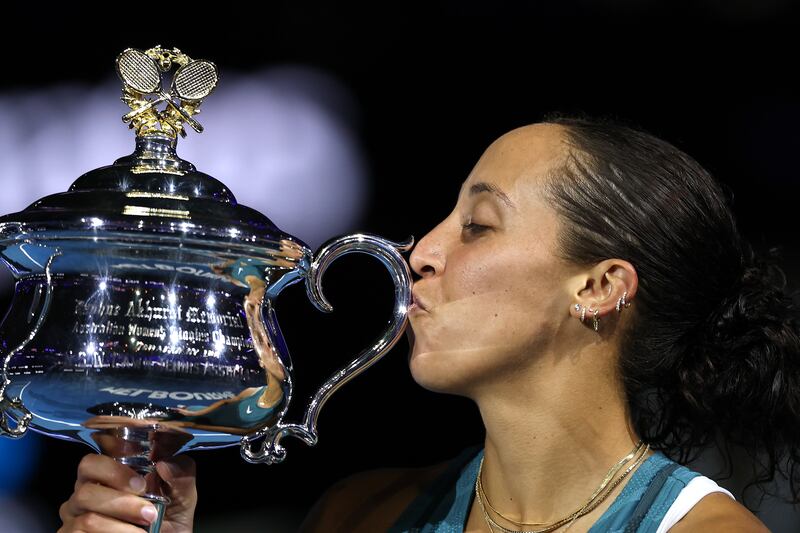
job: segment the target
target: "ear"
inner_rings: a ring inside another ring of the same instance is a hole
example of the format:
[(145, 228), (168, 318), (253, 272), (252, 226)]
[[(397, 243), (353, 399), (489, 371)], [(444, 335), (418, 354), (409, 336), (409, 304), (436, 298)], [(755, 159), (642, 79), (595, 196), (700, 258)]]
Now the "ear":
[(570, 314), (574, 317), (580, 317), (581, 309), (575, 309), (576, 304), (586, 307), (586, 318), (591, 318), (595, 310), (598, 309), (598, 317), (604, 316), (612, 312), (616, 313), (617, 302), (625, 295), (626, 302), (631, 302), (636, 294), (638, 286), (638, 276), (632, 264), (622, 259), (607, 259), (597, 264), (590, 270), (584, 272), (575, 277), (576, 282), (570, 306)]

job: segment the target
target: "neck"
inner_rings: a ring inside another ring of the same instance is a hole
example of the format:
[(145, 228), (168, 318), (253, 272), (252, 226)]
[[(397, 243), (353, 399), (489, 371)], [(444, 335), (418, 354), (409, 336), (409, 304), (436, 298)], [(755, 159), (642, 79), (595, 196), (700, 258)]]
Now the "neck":
[[(603, 368), (602, 360), (613, 361), (613, 357), (601, 357), (594, 351), (577, 357), (556, 358), (557, 364), (539, 365), (531, 371), (516, 374), (511, 384), (507, 378), (499, 386), (489, 385), (474, 396), (486, 429), (482, 483), (485, 494), (493, 506), (505, 516), (517, 522), (553, 522), (573, 512), (586, 502), (599, 486), (610, 468), (631, 452), (640, 439), (631, 426), (626, 407), (627, 403), (617, 380), (606, 378), (613, 368)], [(631, 472), (599, 508), (596, 512), (602, 512), (632, 474)], [(586, 365), (597, 366), (596, 371), (587, 371)]]

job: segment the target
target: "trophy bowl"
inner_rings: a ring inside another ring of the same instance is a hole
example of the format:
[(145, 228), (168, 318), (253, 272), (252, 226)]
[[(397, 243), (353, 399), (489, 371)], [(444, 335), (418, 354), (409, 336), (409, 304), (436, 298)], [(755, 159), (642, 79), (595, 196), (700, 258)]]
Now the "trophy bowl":
[[(117, 59), (117, 71), (123, 82), (123, 99), (133, 110), (122, 118), (137, 133), (134, 153), (80, 176), (67, 191), (42, 198), (21, 212), (0, 217), (0, 258), (16, 279), (12, 304), (0, 326), (3, 365), (0, 386), (0, 435), (19, 438), (29, 429), (52, 437), (80, 442), (137, 470), (149, 480), (146, 496), (160, 512), (150, 531), (158, 531), (167, 502), (154, 469), (155, 462), (186, 451), (238, 445), (245, 461), (270, 464), (282, 461), (286, 453), (279, 441), (291, 435), (313, 446), (317, 441), (316, 419), (324, 403), (341, 386), (376, 362), (396, 344), (407, 325), (406, 311), (411, 302), (411, 275), (401, 252), (412, 248), (413, 236), (399, 244), (371, 234), (359, 233), (332, 238), (314, 253), (302, 241), (281, 231), (265, 215), (239, 204), (229, 188), (176, 155), (177, 135), (185, 136), (183, 121), (199, 132), (203, 127), (191, 117), (217, 84), (216, 66), (207, 61), (194, 61), (177, 49), (167, 50), (159, 46), (144, 52), (128, 48)], [(333, 309), (322, 293), (321, 279), (330, 263), (341, 255), (360, 251), (378, 258), (390, 272), (395, 286), (395, 306), (386, 329), (373, 343), (328, 379), (311, 398), (302, 421), (295, 423), (283, 420), (292, 397), (292, 362), (276, 317), (274, 301), (284, 287), (304, 280), (307, 294), (316, 308), (327, 313)], [(161, 74), (178, 65), (169, 95), (161, 89)]]

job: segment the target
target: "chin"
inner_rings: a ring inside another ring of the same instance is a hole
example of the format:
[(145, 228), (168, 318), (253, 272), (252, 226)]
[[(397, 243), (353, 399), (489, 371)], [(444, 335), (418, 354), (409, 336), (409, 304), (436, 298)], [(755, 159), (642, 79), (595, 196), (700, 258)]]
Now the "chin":
[(415, 382), (427, 390), (438, 393), (466, 396), (467, 385), (470, 381), (458, 371), (458, 364), (452, 361), (446, 352), (431, 351), (418, 353), (412, 343), (409, 352), (408, 360), (410, 371)]

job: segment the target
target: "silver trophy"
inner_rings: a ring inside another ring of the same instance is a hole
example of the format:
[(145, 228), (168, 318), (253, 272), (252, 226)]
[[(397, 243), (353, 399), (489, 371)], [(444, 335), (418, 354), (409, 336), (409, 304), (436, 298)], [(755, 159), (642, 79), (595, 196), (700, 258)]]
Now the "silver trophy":
[[(186, 451), (238, 445), (245, 461), (274, 464), (286, 456), (280, 439), (294, 435), (313, 447), (318, 439), (316, 424), (320, 409), (336, 390), (380, 359), (397, 343), (407, 324), (406, 311), (411, 302), (411, 275), (401, 253), (413, 247), (413, 237), (399, 244), (370, 234), (351, 234), (329, 240), (315, 253), (298, 239), (281, 231), (264, 215), (238, 203), (227, 187), (176, 155), (176, 143), (186, 121), (198, 132), (203, 129), (192, 116), (217, 84), (218, 76), (214, 63), (193, 60), (178, 50), (158, 46), (146, 51), (127, 49), (117, 59), (117, 71), (123, 83), (123, 100), (132, 110), (122, 118), (137, 133), (134, 153), (80, 176), (66, 192), (47, 196), (22, 211), (0, 217), (0, 257), (16, 278), (12, 305), (0, 327), (3, 368), (0, 384), (0, 436), (21, 437), (30, 429), (57, 438), (81, 442), (139, 471), (149, 482), (146, 496), (160, 512), (149, 531), (158, 532), (168, 500), (161, 491), (154, 462)], [(292, 362), (277, 320), (273, 303), (284, 287), (304, 280), (308, 297), (321, 312), (334, 310), (322, 293), (321, 279), (333, 259), (352, 252), (364, 252), (379, 259), (391, 273), (395, 288), (395, 305), (385, 333), (321, 386), (310, 400), (302, 423), (283, 420), (293, 395)], [(177, 66), (169, 94), (161, 90), (162, 75)]]

